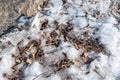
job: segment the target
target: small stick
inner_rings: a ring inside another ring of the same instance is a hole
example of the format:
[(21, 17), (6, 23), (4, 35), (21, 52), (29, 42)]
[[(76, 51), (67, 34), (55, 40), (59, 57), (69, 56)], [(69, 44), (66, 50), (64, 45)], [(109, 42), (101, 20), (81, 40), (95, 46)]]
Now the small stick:
[(36, 76), (33, 80), (37, 79), (39, 76), (43, 74), (48, 72), (48, 71), (52, 71), (50, 70), (49, 70), (47, 71), (46, 71)]
[(98, 71), (94, 69), (95, 72), (102, 78), (104, 78)]

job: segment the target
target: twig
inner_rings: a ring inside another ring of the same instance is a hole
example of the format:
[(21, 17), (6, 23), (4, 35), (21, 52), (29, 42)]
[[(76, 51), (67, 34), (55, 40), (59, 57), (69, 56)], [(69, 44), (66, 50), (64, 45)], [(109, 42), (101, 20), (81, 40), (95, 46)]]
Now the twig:
[(94, 69), (95, 72), (102, 78), (104, 78), (98, 71)]
[(42, 48), (46, 46), (52, 45), (59, 42), (60, 41), (58, 41), (48, 44), (41, 46), (38, 48)]
[(47, 71), (46, 71), (36, 76), (33, 80), (37, 79), (39, 76), (43, 74), (48, 72), (48, 71), (52, 71), (50, 70), (49, 70)]

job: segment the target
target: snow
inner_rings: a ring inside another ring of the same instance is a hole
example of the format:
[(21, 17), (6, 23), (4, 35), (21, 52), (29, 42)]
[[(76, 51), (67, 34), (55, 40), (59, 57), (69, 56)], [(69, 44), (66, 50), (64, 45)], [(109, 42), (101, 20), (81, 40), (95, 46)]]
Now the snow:
[(28, 20), (26, 16), (22, 16), (16, 21), (19, 23), (18, 26), (19, 27), (23, 26)]
[(99, 61), (95, 60), (91, 63), (91, 67), (93, 67), (94, 64), (94, 68), (96, 65), (99, 69), (99, 73), (100, 71), (101, 75), (105, 75), (104, 78), (106, 80), (116, 80), (116, 78), (114, 77), (119, 76), (119, 71), (118, 69), (120, 68), (120, 64), (118, 64), (120, 60), (118, 57), (119, 57), (119, 52), (120, 52), (118, 48), (120, 47), (119, 39), (120, 37), (119, 38), (120, 31), (119, 33), (118, 29), (113, 25), (116, 24), (116, 21), (113, 17), (112, 21), (110, 17), (109, 20), (102, 24), (98, 32), (98, 35), (99, 33), (101, 43), (103, 43), (108, 51), (110, 55), (109, 56), (103, 55), (102, 54), (98, 56), (100, 57)]
[[(104, 23), (101, 28), (99, 33), (101, 38), (101, 42), (106, 45), (106, 46), (108, 49), (109, 50), (113, 53), (112, 54), (114, 54), (114, 52), (116, 52), (116, 50), (115, 48), (120, 47), (116, 45), (120, 44), (118, 43), (119, 41), (119, 34), (120, 34), (117, 28), (116, 27), (115, 28), (113, 24), (109, 23)], [(111, 50), (115, 50), (115, 51), (114, 51)]]
[(25, 76), (28, 76), (24, 78), (26, 79), (24, 80), (32, 80), (38, 75), (42, 73), (41, 68), (41, 64), (40, 66), (39, 62), (34, 62), (26, 68), (24, 72)]
[[(6, 74), (9, 76), (14, 75), (14, 68), (18, 70), (15, 71), (20, 71), (22, 68), (22, 72), (19, 73), (23, 75), (22, 78), (24, 80), (65, 80), (69, 77), (70, 80), (119, 80), (120, 78), (120, 69), (119, 71), (120, 65), (120, 57), (119, 59), (120, 53), (120, 37), (119, 20), (112, 15), (110, 11), (111, 0), (65, 0), (68, 2), (64, 4), (63, 4), (62, 0), (49, 0), (47, 5), (42, 11), (37, 13), (36, 16), (33, 17), (29, 19), (25, 16), (21, 16), (18, 21), (17, 25), (15, 29), (9, 33), (4, 35), (5, 36), (0, 37), (0, 80), (9, 80), (8, 78), (3, 75)], [(34, 40), (34, 41), (39, 40), (40, 40), (40, 42), (39, 46), (34, 45), (33, 46), (34, 42), (30, 44), (29, 43)], [(69, 31), (69, 29), (67, 32), (66, 28), (69, 28), (68, 22), (70, 23), (73, 29)], [(95, 39), (93, 42), (89, 42), (90, 38), (94, 39), (98, 38), (98, 42), (97, 44)], [(24, 60), (19, 63), (16, 62), (16, 59), (20, 59)], [(32, 61), (30, 63), (26, 61), (28, 59)], [(56, 32), (56, 34), (52, 35), (51, 32)], [(57, 43), (58, 39), (60, 41), (58, 45)], [(66, 60), (68, 60), (64, 64), (62, 63)], [(68, 64), (69, 61), (73, 63)], [(49, 21), (45, 24), (43, 24), (47, 21)], [(101, 50), (101, 49), (105, 50), (105, 52)], [(65, 68), (62, 66), (65, 64)], [(100, 48), (100, 51), (97, 50)], [(66, 65), (70, 65), (71, 66), (66, 66)], [(77, 43), (75, 46), (75, 42)], [(92, 43), (92, 45), (90, 44), (88, 43)], [(78, 47), (80, 48), (76, 48), (76, 46)], [(85, 34), (83, 33), (88, 32)], [(22, 51), (20, 50), (25, 49)], [(28, 23), (28, 25), (25, 24)], [(40, 29), (43, 28), (43, 30)], [(20, 27), (23, 26), (25, 27)], [(37, 51), (32, 51), (35, 50)], [(15, 79), (18, 80), (20, 79)]]
[(88, 24), (87, 19), (86, 18), (78, 17), (80, 18), (75, 18), (73, 21), (73, 25), (77, 27), (83, 28), (87, 26)]
[(117, 24), (117, 20), (112, 16), (111, 17), (107, 17), (104, 21), (106, 23)]
[(79, 57), (80, 53), (79, 55), (78, 49), (77, 51), (70, 43), (64, 42), (63, 44), (62, 42), (60, 48), (62, 48), (62, 52), (64, 52), (68, 57), (68, 58), (73, 60)]
[(61, 80), (60, 76), (56, 74), (57, 75), (52, 76), (51, 79), (52, 80)]
[(14, 47), (10, 46), (9, 46), (8, 47), (4, 49), (1, 53), (0, 58), (1, 58), (0, 65), (0, 77), (1, 75), (0, 79), (2, 80), (6, 80), (7, 79), (3, 77), (3, 74), (7, 74), (6, 73), (10, 75), (11, 73), (12, 75), (12, 71), (11, 67), (15, 64), (14, 59), (11, 54), (14, 52)]

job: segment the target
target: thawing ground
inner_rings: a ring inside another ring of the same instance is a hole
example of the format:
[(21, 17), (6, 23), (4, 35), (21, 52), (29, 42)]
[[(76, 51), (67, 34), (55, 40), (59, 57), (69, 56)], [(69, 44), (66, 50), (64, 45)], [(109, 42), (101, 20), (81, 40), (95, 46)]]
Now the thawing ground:
[(0, 80), (120, 80), (120, 23), (119, 25), (120, 19), (120, 5), (119, 0), (45, 0), (44, 6), (38, 6), (39, 13), (36, 14), (36, 16), (30, 18), (25, 16), (21, 16), (17, 21), (17, 26), (8, 33), (0, 37)]

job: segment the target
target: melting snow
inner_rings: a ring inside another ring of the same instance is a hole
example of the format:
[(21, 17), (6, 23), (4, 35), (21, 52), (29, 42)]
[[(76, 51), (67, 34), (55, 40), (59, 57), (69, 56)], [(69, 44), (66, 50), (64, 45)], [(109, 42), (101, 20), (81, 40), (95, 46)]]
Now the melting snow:
[[(20, 80), (19, 78), (23, 77), (21, 78), (24, 80), (120, 80), (120, 63), (119, 65), (120, 60), (119, 55), (120, 57), (120, 31), (118, 27), (120, 26), (118, 19), (115, 18), (110, 12), (110, 6), (112, 2), (111, 0), (49, 0), (47, 5), (41, 12), (37, 13), (35, 17), (28, 19), (24, 16), (21, 17), (18, 21), (18, 25), (14, 31), (9, 33), (5, 35), (0, 38), (0, 80), (11, 80), (8, 78), (10, 74), (11, 75), (13, 76), (15, 72), (14, 71), (13, 67), (16, 66), (17, 71), (22, 70), (21, 76), (22, 77), (15, 78), (15, 80)], [(94, 39), (97, 38), (99, 42), (100, 43), (96, 45), (103, 44), (105, 49), (106, 53), (105, 55), (102, 51), (100, 52), (96, 52), (98, 51), (91, 49), (88, 53), (86, 48), (88, 44), (84, 44), (86, 40), (90, 38), (90, 37)], [(34, 51), (30, 53), (30, 49), (35, 45), (31, 45), (35, 41), (33, 40), (37, 40), (40, 39), (41, 41), (39, 45), (39, 48), (37, 48), (39, 54), (36, 56), (34, 56)], [(75, 39), (79, 39), (75, 42), (80, 41), (79, 40), (82, 42), (83, 38), (83, 42), (84, 43), (80, 43), (75, 44), (70, 41)], [(23, 60), (21, 63), (15, 61), (19, 58), (22, 58)], [(58, 42), (54, 43), (53, 39), (56, 35), (55, 40), (60, 41), (60, 43)], [(27, 51), (26, 52), (22, 51), (23, 53), (20, 52), (21, 48), (22, 48)], [(62, 62), (66, 61), (67, 59), (69, 64)], [(77, 47), (78, 44), (79, 44), (80, 44), (79, 49)], [(32, 55), (33, 61), (30, 60)], [(85, 57), (81, 57), (82, 55), (86, 55)], [(64, 4), (63, 1), (67, 1)], [(26, 26), (26, 23), (30, 24)], [(32, 41), (33, 41), (31, 44), (28, 44)], [(28, 63), (23, 61), (26, 61), (27, 59)], [(64, 64), (68, 64), (65, 67)], [(69, 29), (70, 28), (68, 27), (72, 27), (72, 31), (71, 28)], [(67, 27), (68, 29), (64, 31)], [(29, 48), (28, 45), (29, 45), (31, 46)], [(21, 30), (19, 30), (20, 28), (21, 27)], [(65, 32), (68, 30), (70, 31)], [(51, 33), (54, 32), (54, 34)], [(27, 47), (25, 48), (26, 45)], [(21, 57), (18, 56), (23, 56)], [(68, 61), (70, 60), (71, 62)]]

